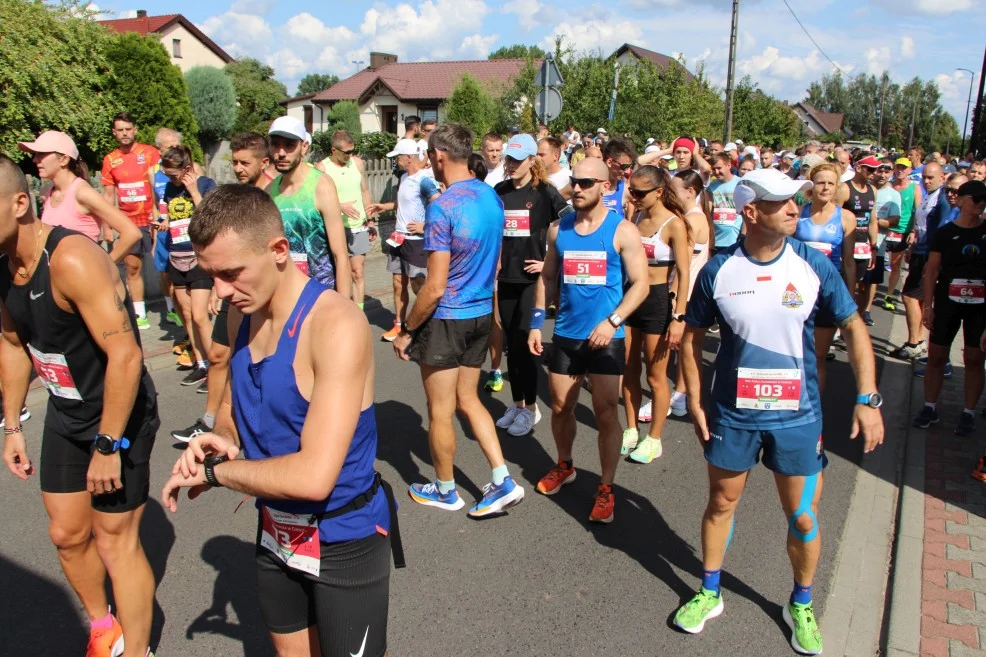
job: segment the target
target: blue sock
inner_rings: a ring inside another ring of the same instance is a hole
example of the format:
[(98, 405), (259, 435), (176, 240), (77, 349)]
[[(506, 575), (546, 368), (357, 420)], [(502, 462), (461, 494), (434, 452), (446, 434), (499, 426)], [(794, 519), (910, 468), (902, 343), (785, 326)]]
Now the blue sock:
[(812, 599), (811, 593), (812, 585), (805, 586), (801, 586), (795, 580), (790, 600), (793, 603), (804, 605), (811, 603)]
[(702, 588), (714, 592), (718, 597), (720, 594), (720, 581), (721, 569), (713, 570), (703, 570)]
[(441, 494), (447, 494), (455, 489), (455, 483), (454, 479), (450, 481), (435, 480), (438, 488), (438, 489)]
[(509, 472), (507, 467), (505, 464), (492, 469), (492, 480), (495, 485), (499, 486), (504, 482), (505, 478), (509, 476)]

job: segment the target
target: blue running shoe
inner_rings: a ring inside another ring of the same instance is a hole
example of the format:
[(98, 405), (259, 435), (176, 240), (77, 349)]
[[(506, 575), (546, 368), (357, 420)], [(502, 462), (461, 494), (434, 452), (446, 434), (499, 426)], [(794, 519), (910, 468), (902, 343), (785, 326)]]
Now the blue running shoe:
[(471, 517), (478, 518), (499, 513), (512, 506), (521, 502), (524, 496), (524, 489), (516, 484), (511, 477), (507, 476), (499, 487), (491, 482), (483, 487), (483, 498), (467, 512)]
[[(952, 364), (950, 362), (946, 362), (944, 369), (944, 378), (951, 378), (953, 374)], [(914, 370), (914, 376), (918, 378), (924, 378), (925, 374), (926, 368), (920, 368)], [(926, 364), (926, 359), (922, 359), (925, 360), (924, 366)]]
[(432, 506), (443, 509), (453, 511), (461, 509), (464, 505), (464, 501), (459, 497), (456, 488), (445, 494), (440, 492), (436, 483), (431, 483), (423, 484), (417, 483), (411, 485), (408, 490), (409, 495), (411, 499), (423, 505)]

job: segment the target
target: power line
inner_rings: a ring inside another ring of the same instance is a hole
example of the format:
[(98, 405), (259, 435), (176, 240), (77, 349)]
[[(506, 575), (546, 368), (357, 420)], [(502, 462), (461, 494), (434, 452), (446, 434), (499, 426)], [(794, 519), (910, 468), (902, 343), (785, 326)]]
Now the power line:
[(827, 54), (814, 39), (800, 20), (791, 7), (787, 0), (782, 0), (795, 20), (819, 52), (841, 73), (846, 74), (837, 63), (830, 57)]

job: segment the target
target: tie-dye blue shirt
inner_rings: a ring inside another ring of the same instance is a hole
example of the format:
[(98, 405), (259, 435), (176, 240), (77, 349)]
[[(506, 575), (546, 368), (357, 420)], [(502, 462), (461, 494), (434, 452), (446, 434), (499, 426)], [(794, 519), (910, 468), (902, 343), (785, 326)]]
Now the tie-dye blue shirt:
[(427, 207), (424, 240), (424, 249), (431, 252), (446, 251), (451, 253), (446, 291), (440, 300), (433, 317), (437, 319), (469, 319), (489, 315), (493, 309), (493, 289), (504, 227), (504, 212), (502, 202), (491, 186), (475, 178), (454, 183)]

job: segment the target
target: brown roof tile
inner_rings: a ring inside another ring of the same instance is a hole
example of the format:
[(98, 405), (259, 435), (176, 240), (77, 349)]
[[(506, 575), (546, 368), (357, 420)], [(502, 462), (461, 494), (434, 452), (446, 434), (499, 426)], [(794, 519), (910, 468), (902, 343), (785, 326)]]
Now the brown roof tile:
[(168, 14), (166, 15), (140, 17), (134, 18), (103, 20), (97, 21), (117, 34), (134, 32), (144, 36), (162, 31), (173, 23), (177, 21), (226, 63), (234, 61), (234, 59), (191, 22), (180, 14)]
[[(648, 60), (655, 64), (658, 68), (665, 69), (673, 65), (682, 65), (677, 60), (666, 55), (637, 46), (630, 44), (625, 44), (616, 51), (615, 56), (619, 57), (623, 52), (628, 51), (639, 59)], [(690, 80), (695, 78), (686, 68), (685, 70), (686, 78)]]

